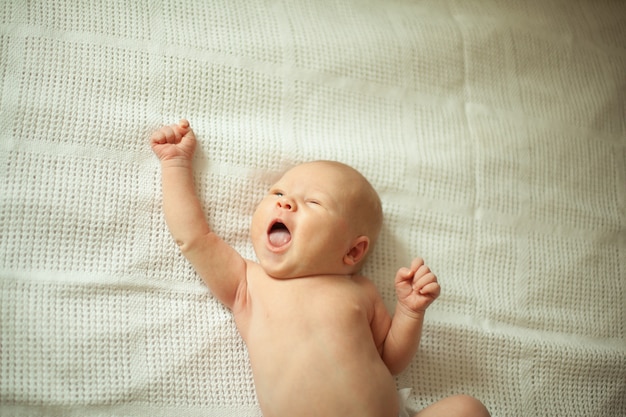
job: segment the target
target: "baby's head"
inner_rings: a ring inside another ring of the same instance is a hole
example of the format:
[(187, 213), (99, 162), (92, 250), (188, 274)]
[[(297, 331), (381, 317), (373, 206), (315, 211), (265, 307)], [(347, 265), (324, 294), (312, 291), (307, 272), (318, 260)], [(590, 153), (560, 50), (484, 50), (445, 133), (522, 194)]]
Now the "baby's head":
[(382, 207), (377, 193), (366, 179), (356, 170), (342, 163), (330, 161), (316, 161), (298, 165), (286, 172), (272, 187), (258, 206), (253, 216), (251, 228), (251, 236), (255, 252), (267, 274), (276, 278), (293, 278), (317, 275), (348, 275), (358, 271), (377, 239), (382, 225)]

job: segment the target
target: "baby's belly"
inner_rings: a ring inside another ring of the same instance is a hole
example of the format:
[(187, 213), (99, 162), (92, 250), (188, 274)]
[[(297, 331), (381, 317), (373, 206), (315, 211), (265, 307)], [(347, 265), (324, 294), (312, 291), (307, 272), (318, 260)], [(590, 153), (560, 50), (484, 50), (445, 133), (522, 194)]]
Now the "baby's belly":
[(352, 415), (381, 417), (382, 416), (398, 416), (398, 401), (394, 379), (381, 359), (371, 338), (366, 332), (358, 332), (350, 337), (332, 337), (328, 332), (315, 332), (311, 334), (299, 334), (295, 329), (291, 336), (284, 337), (285, 332), (280, 332), (283, 337), (276, 339), (267, 334), (252, 340), (248, 340), (248, 344), (258, 398), (265, 417), (298, 415), (299, 416), (343, 416)]

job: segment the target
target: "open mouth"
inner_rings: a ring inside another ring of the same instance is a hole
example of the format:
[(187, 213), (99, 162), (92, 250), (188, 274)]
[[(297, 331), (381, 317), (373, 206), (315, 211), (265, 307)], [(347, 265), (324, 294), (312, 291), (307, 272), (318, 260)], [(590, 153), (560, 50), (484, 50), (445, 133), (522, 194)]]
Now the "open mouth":
[(291, 241), (291, 234), (289, 230), (285, 224), (279, 221), (274, 221), (271, 225), (268, 231), (268, 238), (271, 245), (275, 247), (281, 247), (285, 245)]

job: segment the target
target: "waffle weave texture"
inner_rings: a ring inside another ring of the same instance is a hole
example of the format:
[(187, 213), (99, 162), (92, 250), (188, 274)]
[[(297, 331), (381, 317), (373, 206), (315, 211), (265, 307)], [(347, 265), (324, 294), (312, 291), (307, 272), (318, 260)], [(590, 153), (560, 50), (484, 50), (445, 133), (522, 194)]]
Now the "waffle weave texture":
[(364, 271), (377, 285), (390, 309), (394, 306), (393, 274), (415, 256), (423, 257), (439, 277), (443, 293), (427, 312), (421, 349), (407, 370), (397, 378), (398, 388), (412, 388), (408, 406), (415, 411), (449, 394), (466, 393), (482, 399), (494, 417), (567, 416), (619, 417), (626, 414), (626, 3), (615, 1), (502, 0), (482, 1), (404, 1), (116, 0), (32, 1), (4, 0), (0, 10), (0, 415), (260, 416), (246, 351), (230, 314), (208, 291), (173, 243), (162, 216), (159, 165), (148, 145), (149, 134), (163, 124), (189, 118), (199, 140), (195, 173), (198, 192), (212, 227), (246, 257), (254, 257), (247, 233), (253, 209), (276, 174), (299, 161), (337, 159), (358, 168), (376, 186), (384, 203), (385, 223), (379, 242)]

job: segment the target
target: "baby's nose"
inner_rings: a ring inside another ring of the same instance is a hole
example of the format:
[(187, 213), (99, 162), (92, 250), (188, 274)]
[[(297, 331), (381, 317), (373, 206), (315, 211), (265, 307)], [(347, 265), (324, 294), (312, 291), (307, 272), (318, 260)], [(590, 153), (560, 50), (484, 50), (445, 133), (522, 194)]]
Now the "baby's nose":
[(277, 207), (280, 208), (290, 211), (295, 211), (296, 209), (296, 205), (294, 201), (283, 197), (277, 201)]

